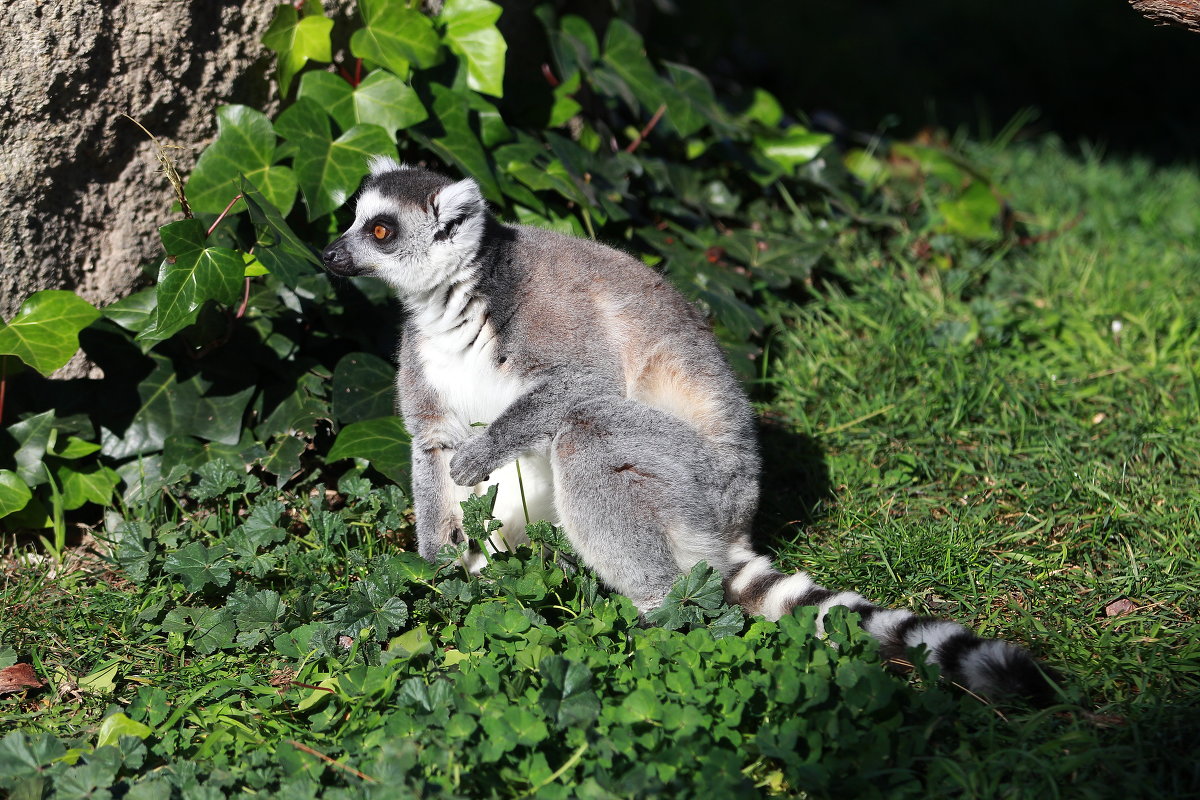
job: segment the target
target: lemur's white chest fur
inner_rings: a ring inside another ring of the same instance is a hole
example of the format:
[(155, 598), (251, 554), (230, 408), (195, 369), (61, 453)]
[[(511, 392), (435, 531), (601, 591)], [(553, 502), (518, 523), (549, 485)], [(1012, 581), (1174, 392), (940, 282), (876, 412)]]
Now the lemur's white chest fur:
[[(498, 340), (486, 315), (483, 301), (471, 297), (469, 279), (442, 294), (417, 310), (415, 320), (420, 337), (416, 350), (426, 382), (437, 395), (446, 414), (448, 444), (477, 435), (528, 389), (526, 382), (502, 369), (497, 363)], [(557, 518), (553, 505), (552, 477), (547, 453), (528, 453), (520, 457), (520, 476), (513, 463), (496, 471), (483, 485), (462, 489), (462, 499), (473, 492), (481, 493), (494, 483), (499, 486), (494, 515), (505, 523), (502, 532), (508, 546), (513, 547), (527, 540), (523, 533), (528, 509), (528, 521)]]
[(488, 319), (485, 302), (473, 292), (475, 280), (471, 273), (458, 273), (431, 292), (414, 309), (416, 327), (420, 333), (417, 351), (427, 383), (438, 394), (444, 408), (449, 412), (450, 422), (465, 429), (450, 432), (458, 439), (470, 434), (470, 426), (476, 423), (491, 423), (508, 405), (525, 391), (522, 381), (500, 369), (497, 360), (497, 337)]

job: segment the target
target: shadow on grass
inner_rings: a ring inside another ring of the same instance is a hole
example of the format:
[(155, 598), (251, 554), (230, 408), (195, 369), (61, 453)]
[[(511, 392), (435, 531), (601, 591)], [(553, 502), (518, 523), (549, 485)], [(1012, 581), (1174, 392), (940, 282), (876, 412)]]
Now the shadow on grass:
[(780, 421), (765, 416), (759, 423), (759, 438), (763, 464), (760, 503), (754, 526), (754, 540), (758, 549), (770, 552), (780, 540), (792, 539), (793, 526), (806, 527), (823, 518), (828, 512), (834, 500), (828, 467), (823, 450), (815, 439), (805, 434), (792, 432)]

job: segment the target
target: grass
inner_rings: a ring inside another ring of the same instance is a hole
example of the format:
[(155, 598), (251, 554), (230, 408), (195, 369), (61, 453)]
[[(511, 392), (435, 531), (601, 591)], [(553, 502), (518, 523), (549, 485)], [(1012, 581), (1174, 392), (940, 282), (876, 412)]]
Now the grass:
[[(802, 305), (776, 301), (777, 332), (769, 343), (762, 405), (769, 434), (760, 531), (781, 564), (810, 571), (826, 585), (860, 590), (875, 601), (949, 617), (1027, 646), (1066, 676), (1062, 705), (1038, 712), (985, 707), (942, 688), (904, 689), (891, 702), (882, 752), (902, 781), (889, 783), (885, 768), (864, 784), (821, 784), (817, 769), (854, 771), (877, 718), (816, 713), (796, 721), (823, 756), (799, 772), (773, 766), (783, 755), (733, 767), (760, 794), (804, 796), (798, 776), (813, 776), (814, 795), (840, 796), (839, 785), (888, 796), (1179, 798), (1200, 793), (1200, 181), (1193, 170), (1073, 156), (1053, 140), (973, 155), (994, 173), (1038, 242), (998, 249), (930, 239), (933, 260), (908, 239), (872, 246), (849, 233)], [(174, 796), (285, 795), (301, 779), (316, 778), (336, 787), (329, 796), (385, 795), (387, 769), (452, 776), (450, 794), (605, 797), (654, 793), (627, 776), (624, 790), (607, 795), (591, 772), (616, 759), (571, 729), (559, 743), (536, 739), (536, 720), (524, 719), (509, 707), (502, 709), (511, 733), (533, 754), (519, 763), (468, 731), (455, 740), (439, 715), (419, 716), (420, 687), (356, 666), (355, 654), (282, 660), (278, 651), (253, 645), (291, 617), (254, 618), (245, 590), (280, 594), (289, 615), (341, 601), (370, 575), (369, 559), (382, 549), (358, 542), (380, 509), (353, 512), (346, 522), (294, 497), (292, 513), (310, 524), (306, 538), (287, 540), (253, 573), (259, 555), (234, 562), (240, 573), (229, 585), (153, 570), (148, 581), (93, 559), (62, 566), (12, 553), (0, 561), (0, 667), (15, 658), (29, 662), (51, 685), (41, 693), (0, 695), (0, 731), (46, 732), (81, 746), (96, 742), (99, 722), (120, 709), (156, 730), (140, 754), (127, 739), (124, 775), (165, 760), (137, 785), (140, 797), (171, 790), (156, 779), (174, 774)], [(651, 654), (647, 673), (636, 672), (642, 650), (621, 654), (620, 609), (548, 599), (535, 609), (561, 615), (559, 640), (512, 633), (487, 638), (505, 670), (478, 655), (489, 684), (459, 702), (453, 725), (467, 725), (465, 708), (507, 702), (535, 709), (536, 668), (522, 665), (533, 647), (587, 663), (604, 706), (597, 726), (694, 681)], [(244, 521), (228, 509), (189, 518), (177, 510), (130, 509), (154, 525), (125, 563), (162, 565), (161, 556), (189, 542), (221, 540)], [(464, 600), (430, 610), (430, 598), (408, 600), (412, 617), (446, 618), (434, 652), (465, 654), (472, 615), (490, 604)], [(630, 752), (664, 753), (676, 729), (642, 706)], [(706, 656), (747, 671), (739, 685), (769, 695), (780, 687), (760, 685), (753, 646)], [(168, 623), (171, 608), (222, 607), (229, 645), (197, 620)], [(79, 771), (55, 780), (57, 796), (88, 796), (109, 784)], [(473, 757), (506, 766), (482, 784), (470, 782)], [(653, 650), (697, 641), (626, 631)], [(450, 673), (432, 655), (428, 666), (411, 667), (431, 687)], [(388, 642), (393, 664), (425, 664)], [(852, 686), (857, 674), (844, 667), (829, 684)], [(672, 769), (711, 759), (670, 754)], [(0, 746), (0, 773), (12, 765), (13, 751)], [(407, 740), (420, 741), (421, 752), (394, 750)], [(212, 634), (214, 647), (205, 654), (195, 645)]]
[[(1063, 234), (995, 254), (958, 252), (953, 269), (933, 267), (904, 252), (858, 253), (836, 267), (840, 281), (820, 283), (812, 304), (777, 308), (785, 329), (773, 343), (772, 411), (793, 431), (811, 436), (806, 471), (830, 490), (791, 510), (779, 500), (789, 495), (770, 476), (765, 527), (784, 565), (811, 570), (828, 585), (852, 587), (888, 604), (955, 617), (985, 634), (1023, 642), (1068, 676), (1066, 694), (1088, 712), (1024, 721), (991, 730), (972, 755), (997, 773), (1026, 769), (1021, 791), (1059, 796), (1180, 796), (1200, 790), (1200, 630), (1196, 586), (1200, 584), (1200, 386), (1200, 181), (1194, 171), (1070, 156), (1054, 142), (977, 154), (1036, 226)], [(988, 749), (1006, 753), (1025, 739), (1019, 764), (988, 756)], [(768, 464), (790, 458), (785, 447), (768, 446)], [(780, 524), (798, 516), (808, 525)]]

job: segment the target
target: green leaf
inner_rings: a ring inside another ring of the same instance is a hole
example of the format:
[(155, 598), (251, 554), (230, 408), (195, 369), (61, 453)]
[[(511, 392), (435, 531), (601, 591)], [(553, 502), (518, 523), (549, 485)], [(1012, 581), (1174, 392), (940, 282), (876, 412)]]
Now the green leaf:
[(235, 615), (235, 621), (239, 631), (260, 631), (272, 627), (284, 613), (286, 607), (278, 593), (271, 590), (260, 590), (248, 598)]
[(405, 659), (411, 659), (420, 655), (425, 655), (433, 652), (433, 643), (426, 626), (422, 624), (392, 639), (388, 644), (387, 650), (389, 655), (394, 658)]
[(77, 459), (91, 454), (100, 450), (100, 445), (95, 442), (90, 442), (75, 436), (69, 436), (64, 444), (61, 447), (55, 446), (53, 453), (56, 457), (66, 459)]
[(235, 646), (234, 638), (236, 628), (226, 609), (200, 608), (178, 608), (168, 612), (161, 625), (163, 631), (182, 634), (189, 645), (202, 654), (211, 653), (218, 649), (227, 649)]
[(469, 92), (457, 91), (443, 85), (434, 83), (431, 88), (434, 98), (431, 118), (421, 125), (414, 128), (411, 133), (445, 161), (456, 164), (464, 174), (471, 175), (479, 184), (486, 197), (495, 202), (502, 202), (503, 191), (493, 172), (489, 157), (472, 124), (471, 110), (477, 100), (481, 106), (491, 107), (482, 97)]
[(168, 436), (193, 435), (207, 440), (239, 445), (242, 418), (255, 387), (251, 386), (234, 394), (225, 396), (208, 395), (211, 385), (199, 375), (180, 383), (171, 360), (156, 353), (149, 353), (154, 365), (153, 371), (137, 385), (137, 391), (142, 403), (121, 438), (105, 428), (101, 432), (102, 452), (109, 457), (121, 459), (162, 449)]
[(380, 358), (366, 353), (351, 353), (341, 358), (334, 371), (332, 382), (332, 402), (334, 417), (344, 424), (353, 423), (394, 414), (396, 409), (396, 370), (392, 365)]
[(0, 470), (0, 518), (20, 510), (26, 506), (32, 496), (29, 486), (15, 473), (9, 470)]
[(331, 462), (344, 458), (366, 458), (379, 471), (398, 482), (403, 482), (409, 467), (411, 452), (411, 440), (399, 417), (390, 416), (354, 423), (342, 428), (329, 452), (327, 460)]
[(199, 219), (185, 219), (160, 227), (160, 236), (168, 254), (160, 266), (156, 290), (157, 306), (154, 323), (137, 335), (136, 341), (153, 344), (168, 338), (194, 321), (202, 305), (211, 300), (229, 306), (238, 301), (242, 293), (244, 265), (240, 253), (228, 248), (206, 246), (206, 228)]
[(381, 126), (394, 139), (398, 130), (420, 123), (429, 115), (417, 94), (413, 89), (389, 72), (379, 69), (371, 73), (355, 88), (343, 78), (330, 72), (309, 72), (302, 77), (298, 97), (311, 99), (325, 109), (343, 131), (361, 123)]
[(146, 543), (150, 538), (150, 526), (142, 521), (125, 521), (117, 530), (118, 539), (113, 552), (113, 558), (121, 569), (134, 582), (144, 582), (149, 574), (149, 566), (158, 547), (152, 540), (148, 548)]
[(399, 598), (386, 596), (369, 581), (364, 581), (365, 591), (356, 594), (335, 623), (350, 636), (357, 637), (360, 629), (371, 628), (377, 641), (385, 641), (391, 632), (403, 626), (408, 619), (408, 608), (406, 603)]
[(621, 19), (612, 19), (606, 33), (602, 62), (625, 83), (620, 93), (628, 104), (636, 108), (639, 104), (645, 112), (652, 115), (664, 101), (663, 84), (646, 55), (642, 37), (635, 29)]
[(352, 33), (350, 44), (352, 54), (383, 66), (400, 78), (407, 77), (410, 67), (426, 68), (436, 64), (440, 54), (440, 43), (431, 20), (417, 9), (392, 0), (360, 0), (359, 9), (366, 26)]
[(957, 199), (939, 202), (936, 207), (945, 220), (945, 227), (949, 232), (969, 239), (984, 240), (998, 238), (1000, 232), (996, 223), (1001, 211), (1001, 203), (990, 186), (982, 181), (975, 181)]
[(505, 60), (507, 45), (495, 24), (502, 12), (501, 7), (489, 0), (446, 0), (439, 19), (446, 24), (445, 39), (451, 50), (463, 58), (467, 66), (467, 82), (470, 89), (502, 98)]
[(413, 582), (426, 583), (433, 580), (436, 574), (434, 566), (415, 553), (402, 552), (388, 558), (386, 562), (386, 567), (389, 575), (392, 579), (402, 583), (409, 583)]
[(278, 435), (260, 461), (264, 470), (277, 477), (276, 485), (280, 487), (300, 471), (300, 458), (306, 447), (305, 441), (293, 435)]
[(55, 417), (54, 410), (49, 410), (26, 418), (8, 427), (7, 432), (19, 446), (13, 456), (18, 477), (29, 486), (35, 486), (45, 482), (47, 476), (43, 466), (43, 459), (54, 437)]
[[(218, 135), (199, 157), (187, 184), (187, 196), (194, 211), (215, 214), (222, 212), (239, 193), (243, 176), (250, 180), (272, 204), (286, 214), (294, 203), (297, 184), (291, 169), (285, 166), (276, 166), (276, 134), (268, 118), (259, 111), (238, 104), (217, 108)], [(235, 212), (244, 208), (240, 202), (231, 209)]]
[(96, 747), (100, 748), (108, 745), (118, 745), (121, 736), (133, 736), (139, 739), (144, 739), (152, 733), (152, 729), (143, 723), (132, 720), (122, 712), (118, 712), (105, 718), (101, 724), (97, 736)]
[(672, 90), (666, 93), (667, 118), (681, 136), (688, 137), (699, 131), (706, 124), (712, 124), (719, 130), (729, 130), (729, 122), (721, 105), (717, 100), (711, 85), (705, 75), (691, 66), (666, 62), (665, 67), (673, 85)]
[(134, 333), (139, 333), (154, 321), (157, 303), (156, 291), (154, 287), (148, 287), (102, 308), (101, 312), (104, 316), (123, 328)]
[(115, 660), (102, 664), (87, 675), (79, 678), (77, 682), (80, 688), (93, 693), (111, 694), (115, 689), (121, 663)]
[(255, 255), (260, 263), (289, 288), (295, 288), (303, 276), (321, 271), (321, 262), (312, 247), (299, 238), (284, 221), (283, 216), (247, 179), (242, 184), (242, 192), (250, 217), (256, 228)]
[(582, 110), (582, 106), (573, 97), (579, 90), (582, 84), (582, 75), (577, 73), (553, 89), (554, 102), (550, 112), (550, 118), (546, 127), (554, 128), (565, 124)]
[(61, 290), (44, 290), (35, 293), (25, 300), (9, 323), (0, 328), (0, 355), (13, 355), (46, 377), (67, 363), (79, 348), (78, 334), (101, 314), (96, 308), (72, 292)]
[(322, 625), (310, 623), (279, 635), (274, 638), (273, 643), (277, 651), (288, 658), (299, 659), (307, 655), (312, 649), (311, 642), (313, 635)]
[(105, 507), (111, 504), (116, 487), (120, 482), (120, 476), (110, 468), (94, 465), (81, 469), (68, 465), (60, 465), (55, 471), (62, 495), (63, 507), (67, 510), (77, 509), (89, 501)]
[(811, 132), (799, 125), (794, 125), (777, 135), (756, 137), (755, 142), (765, 156), (789, 173), (796, 167), (811, 162), (832, 139), (831, 135)]
[(329, 116), (310, 98), (301, 98), (279, 117), (278, 126), (296, 147), (293, 164), (308, 211), (308, 219), (313, 220), (336, 209), (357, 190), (361, 178), (368, 173), (367, 160), (372, 154), (396, 157), (397, 153), (393, 139), (380, 126), (362, 124), (352, 127), (335, 140), (331, 139)]
[(558, 655), (551, 655), (540, 661), (539, 670), (545, 682), (539, 701), (540, 706), (546, 715), (560, 727), (586, 726), (600, 713), (600, 701), (591, 687), (592, 675), (585, 664), (570, 661)]
[(11, 786), (13, 781), (37, 775), (46, 766), (62, 757), (66, 751), (65, 747), (55, 736), (45, 733), (28, 734), (18, 731), (10, 731), (0, 742), (0, 786)]
[(168, 555), (164, 565), (164, 571), (170, 574), (179, 574), (188, 592), (198, 592), (210, 583), (219, 587), (227, 585), (232, 572), (227, 558), (228, 552), (224, 547), (217, 546), (209, 548), (199, 542), (193, 542), (185, 547)]
[(715, 611), (721, 607), (724, 599), (724, 590), (720, 574), (701, 561), (694, 565), (690, 572), (676, 580), (660, 607), (644, 615), (647, 621), (672, 630), (700, 624)]
[(328, 62), (332, 61), (331, 40), (330, 36), (333, 26), (333, 20), (317, 14), (308, 14), (300, 19), (297, 9), (291, 4), (276, 5), (275, 15), (261, 40), (267, 48), (277, 53), (277, 75), (281, 96), (287, 96), (293, 76), (310, 60)]

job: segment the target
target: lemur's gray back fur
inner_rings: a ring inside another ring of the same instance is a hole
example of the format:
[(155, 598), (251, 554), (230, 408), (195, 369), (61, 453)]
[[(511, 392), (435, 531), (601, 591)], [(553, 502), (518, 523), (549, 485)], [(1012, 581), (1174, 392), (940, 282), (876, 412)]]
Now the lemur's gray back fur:
[[(413, 486), (419, 549), (429, 559), (445, 544), (462, 542), (460, 500), (491, 482), (499, 482), (504, 527), (491, 543), (497, 549), (522, 541), (526, 506), (531, 518), (549, 517), (561, 525), (584, 561), (615, 589), (631, 597), (644, 613), (660, 604), (675, 578), (702, 559), (722, 573), (729, 599), (775, 620), (798, 605), (849, 606), (893, 657), (921, 644), (946, 673), (978, 692), (1045, 697), (1049, 686), (1029, 654), (1012, 644), (978, 638), (955, 623), (877, 607), (855, 593), (824, 590), (803, 573), (783, 575), (751, 547), (750, 526), (757, 506), (759, 465), (752, 410), (702, 315), (655, 272), (621, 250), (531, 227), (502, 225), (489, 214), (476, 184), (377, 159), (358, 196), (355, 223), (323, 255), (329, 270), (344, 275), (373, 275), (390, 283), (406, 308), (398, 381), (401, 411), (413, 439)], [(511, 464), (520, 456), (525, 497), (517, 488)]]

